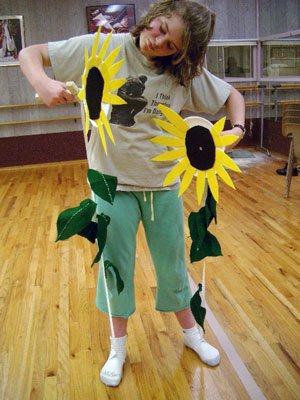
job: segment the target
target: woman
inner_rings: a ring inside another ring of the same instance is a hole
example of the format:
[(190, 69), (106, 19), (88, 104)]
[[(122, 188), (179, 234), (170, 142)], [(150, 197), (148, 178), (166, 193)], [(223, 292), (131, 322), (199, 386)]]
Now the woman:
[[(121, 44), (120, 57), (125, 60), (116, 78), (127, 78), (127, 82), (117, 93), (127, 99), (127, 105), (112, 106), (108, 113), (113, 134), (116, 139), (116, 145), (108, 144), (108, 157), (104, 153), (98, 133), (92, 131), (90, 140), (86, 142), (89, 167), (118, 178), (118, 185), (113, 207), (97, 198), (98, 209), (111, 217), (104, 256), (117, 266), (126, 286), (119, 296), (111, 283), (112, 277), (108, 276), (115, 339), (111, 341), (111, 353), (100, 373), (100, 379), (105, 385), (117, 386), (120, 382), (126, 355), (126, 330), (128, 318), (135, 311), (134, 290), (135, 239), (139, 220), (143, 223), (157, 278), (156, 309), (163, 312), (174, 312), (183, 330), (184, 343), (198, 354), (201, 360), (211, 366), (218, 365), (220, 358), (218, 351), (203, 340), (203, 331), (199, 333), (189, 306), (191, 295), (186, 268), (183, 222), (182, 199), (177, 197), (179, 180), (163, 189), (164, 176), (173, 168), (174, 163), (154, 163), (149, 160), (160, 153), (160, 148), (148, 139), (163, 134), (152, 118), (161, 114), (156, 106), (161, 102), (179, 113), (183, 109), (214, 114), (225, 104), (233, 128), (223, 133), (242, 137), (244, 121), (244, 104), (242, 96), (231, 86), (211, 74), (202, 67), (208, 43), (213, 33), (215, 17), (206, 7), (193, 0), (163, 0), (154, 4), (131, 34), (112, 35), (108, 50), (112, 50)], [(73, 80), (80, 86), (80, 78), (84, 69), (84, 46), (88, 48), (90, 55), (94, 38), (90, 34), (65, 41), (32, 46), (20, 52), (20, 63), (22, 70), (45, 104), (52, 106), (73, 101), (73, 97), (66, 89), (64, 82)], [(99, 273), (96, 303), (101, 310), (107, 313), (102, 274)], [(50, 79), (45, 73), (43, 67), (52, 65), (57, 80)], [(105, 35), (100, 35), (100, 47), (105, 39)]]

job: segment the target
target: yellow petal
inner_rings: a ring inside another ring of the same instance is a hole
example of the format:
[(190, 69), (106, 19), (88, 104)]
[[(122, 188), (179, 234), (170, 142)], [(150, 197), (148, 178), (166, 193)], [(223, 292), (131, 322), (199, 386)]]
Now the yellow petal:
[(199, 204), (200, 206), (201, 200), (203, 196), (205, 185), (205, 175), (206, 175), (205, 171), (198, 170), (197, 173), (196, 189), (197, 193), (198, 204)]
[(228, 168), (237, 172), (241, 172), (241, 170), (239, 168), (228, 155), (224, 153), (218, 149), (216, 149), (216, 161), (220, 163)]
[(83, 101), (85, 98), (85, 87), (84, 87), (78, 92), (77, 96), (79, 99)]
[(185, 157), (180, 161), (179, 161), (173, 169), (166, 175), (163, 186), (166, 186), (172, 183), (176, 178), (182, 174), (184, 170), (188, 167), (189, 163), (189, 161), (187, 157)]
[(116, 58), (120, 50), (121, 46), (121, 45), (119, 46), (112, 51), (111, 52), (107, 57), (103, 63), (104, 64), (109, 68), (112, 65)]
[(169, 161), (184, 157), (186, 154), (186, 147), (178, 149), (169, 151), (159, 155), (151, 159), (153, 161)]
[(105, 104), (106, 103), (114, 105), (127, 104), (125, 100), (124, 100), (120, 97), (117, 95), (109, 93), (104, 93), (103, 96), (102, 100)]
[(220, 135), (224, 128), (226, 117), (223, 117), (215, 123), (212, 127), (212, 128), (211, 132), (214, 137), (215, 138)]
[(99, 70), (105, 83), (109, 81), (110, 79), (110, 75), (109, 70), (106, 65), (102, 63), (99, 68)]
[(115, 79), (111, 81), (110, 81), (105, 84), (105, 91), (109, 92), (114, 91), (118, 89), (126, 83), (126, 79)]
[(90, 124), (90, 113), (87, 105), (86, 102), (84, 107), (85, 113), (85, 130), (84, 132), (87, 136), (89, 130)]
[(223, 135), (216, 138), (215, 139), (215, 145), (218, 147), (226, 146), (231, 144), (235, 142), (239, 137), (235, 135)]
[(168, 107), (164, 106), (163, 104), (159, 104), (158, 107), (159, 109), (171, 123), (172, 123), (181, 131), (186, 132), (189, 128), (189, 127), (185, 121), (181, 118), (181, 116), (174, 111)]
[(214, 195), (213, 196), (217, 203), (219, 199), (218, 182), (216, 176), (216, 175), (213, 168), (212, 168), (206, 171), (206, 173), (209, 187), (210, 187), (212, 195)]
[(97, 61), (100, 65), (100, 63), (103, 59), (105, 55), (110, 39), (112, 32), (112, 30), (107, 36), (105, 41), (101, 47), (100, 51), (97, 57)]
[(183, 176), (178, 195), (179, 196), (183, 194), (189, 186), (192, 180), (196, 170), (193, 166), (189, 165), (186, 170), (185, 174)]
[(111, 80), (117, 73), (121, 67), (124, 62), (124, 59), (121, 60), (114, 64), (109, 68), (109, 76)]
[(186, 134), (186, 131), (182, 131), (178, 130), (175, 126), (166, 121), (155, 118), (153, 118), (153, 122), (154, 121), (164, 130), (168, 132), (174, 136), (181, 138), (185, 138)]
[(185, 141), (182, 139), (175, 138), (167, 136), (158, 136), (151, 139), (150, 140), (151, 142), (166, 146), (177, 147), (184, 147), (185, 145)]
[(114, 138), (112, 132), (107, 118), (105, 113), (101, 108), (100, 118), (103, 123), (106, 130), (110, 139), (111, 139), (112, 143), (116, 144), (115, 143)]
[(97, 124), (99, 133), (103, 146), (106, 156), (107, 154), (107, 150), (105, 137), (102, 125), (100, 119), (99, 119), (95, 121)]
[(223, 180), (226, 184), (234, 189), (235, 189), (235, 187), (229, 175), (226, 170), (222, 167), (222, 165), (217, 162), (216, 162), (214, 166), (215, 171), (218, 173), (218, 174)]
[(99, 26), (98, 30), (95, 36), (95, 38), (93, 44), (91, 56), (91, 59), (94, 59), (96, 56), (98, 45), (100, 30), (101, 30), (101, 26)]

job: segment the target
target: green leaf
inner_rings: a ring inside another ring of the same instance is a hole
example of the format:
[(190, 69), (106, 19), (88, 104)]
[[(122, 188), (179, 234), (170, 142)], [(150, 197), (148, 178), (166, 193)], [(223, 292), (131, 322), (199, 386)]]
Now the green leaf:
[(214, 257), (222, 255), (221, 248), (219, 243), (216, 237), (209, 232), (207, 231), (204, 238), (202, 242), (198, 241), (193, 241), (191, 246), (190, 253), (190, 259), (191, 263), (196, 262), (194, 261), (199, 261), (208, 256)]
[(99, 262), (101, 258), (101, 254), (99, 250), (90, 267), (91, 268), (92, 268), (94, 264)]
[(191, 238), (194, 242), (196, 240), (202, 242), (205, 236), (207, 230), (206, 221), (205, 208), (203, 207), (197, 212), (191, 212), (188, 218), (188, 222), (190, 233)]
[(116, 191), (117, 183), (117, 179), (115, 176), (105, 175), (93, 169), (89, 169), (87, 175), (89, 183), (94, 193), (103, 199), (111, 204), (113, 204), (114, 199)]
[(116, 278), (117, 290), (119, 295), (123, 290), (124, 288), (124, 281), (122, 280), (118, 270), (110, 261), (106, 260), (104, 263), (105, 273), (107, 279), (107, 271), (111, 268), (114, 272)]
[(87, 239), (92, 243), (96, 243), (95, 242), (97, 235), (98, 225), (96, 222), (90, 221), (90, 222), (82, 231), (78, 232), (78, 236), (79, 235), (86, 238)]
[(209, 225), (213, 217), (215, 219), (215, 223), (217, 223), (216, 205), (216, 202), (214, 198), (208, 184), (208, 190), (206, 199), (205, 204), (206, 207), (208, 208), (210, 217), (208, 218), (211, 218), (207, 226)]
[(107, 226), (109, 225), (110, 221), (110, 217), (102, 213), (100, 214), (102, 215), (97, 215), (98, 220), (97, 229), (97, 236), (98, 252), (96, 256), (91, 265), (92, 268), (95, 263), (99, 262), (105, 246), (107, 237)]
[(190, 301), (190, 307), (194, 317), (197, 323), (200, 325), (204, 332), (205, 332), (204, 326), (204, 322), (206, 313), (206, 309), (205, 308), (201, 306), (202, 300), (200, 296), (200, 292), (202, 291), (202, 285), (198, 284), (199, 289), (197, 290), (193, 296)]
[(89, 199), (84, 199), (78, 207), (72, 208), (65, 210), (59, 214), (57, 221), (57, 229), (58, 233), (56, 241), (60, 240), (64, 240), (78, 233), (84, 229), (89, 224), (92, 217), (96, 209), (96, 203)]
[(102, 253), (106, 242), (107, 234), (107, 226), (109, 225), (110, 221), (110, 217), (102, 213), (101, 215), (97, 215), (98, 219), (98, 225), (97, 238), (98, 248), (101, 256)]

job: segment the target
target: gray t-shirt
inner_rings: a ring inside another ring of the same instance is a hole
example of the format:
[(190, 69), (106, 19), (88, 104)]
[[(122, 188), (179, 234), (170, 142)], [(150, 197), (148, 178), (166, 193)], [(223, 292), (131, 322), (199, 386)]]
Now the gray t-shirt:
[[(188, 88), (176, 84), (174, 78), (167, 74), (158, 75), (135, 45), (130, 34), (116, 34), (111, 36), (108, 48), (104, 60), (112, 50), (121, 45), (121, 49), (115, 62), (124, 59), (124, 63), (114, 78), (126, 78), (127, 82), (116, 93), (127, 101), (127, 105), (109, 105), (107, 115), (115, 141), (115, 146), (106, 135), (107, 155), (105, 155), (97, 129), (93, 127), (89, 141), (86, 137), (86, 144), (89, 167), (118, 178), (118, 190), (159, 190), (173, 189), (179, 186), (179, 179), (166, 188), (162, 186), (166, 175), (178, 161), (160, 162), (154, 162), (150, 159), (172, 148), (151, 143), (149, 139), (159, 135), (168, 136), (169, 134), (161, 129), (153, 120), (154, 117), (165, 119), (156, 105), (161, 103), (171, 108), (178, 113), (184, 109), (198, 113), (200, 112), (214, 114), (220, 109), (227, 99), (232, 87), (224, 81), (216, 77), (204, 69), (200, 76), (194, 78)], [(90, 57), (95, 35), (84, 35), (63, 41), (55, 42), (49, 42), (48, 46), (50, 58), (55, 78), (61, 81), (73, 81), (81, 88), (81, 79), (85, 66), (84, 50), (86, 46)], [(107, 36), (100, 34), (99, 43), (99, 50)]]

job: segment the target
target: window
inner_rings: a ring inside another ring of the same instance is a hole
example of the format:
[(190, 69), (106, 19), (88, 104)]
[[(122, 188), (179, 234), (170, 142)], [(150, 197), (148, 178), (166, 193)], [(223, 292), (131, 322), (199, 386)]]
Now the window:
[(282, 39), (280, 40), (272, 40), (266, 41), (262, 43), (262, 77), (285, 77), (300, 76), (300, 39)]
[(221, 78), (224, 78), (228, 81), (240, 81), (255, 80), (256, 76), (254, 67), (255, 63), (256, 49), (256, 41), (240, 41), (211, 41), (207, 54), (207, 67), (213, 74)]

